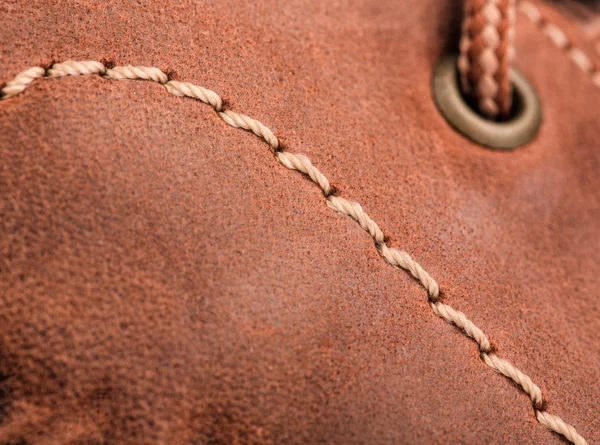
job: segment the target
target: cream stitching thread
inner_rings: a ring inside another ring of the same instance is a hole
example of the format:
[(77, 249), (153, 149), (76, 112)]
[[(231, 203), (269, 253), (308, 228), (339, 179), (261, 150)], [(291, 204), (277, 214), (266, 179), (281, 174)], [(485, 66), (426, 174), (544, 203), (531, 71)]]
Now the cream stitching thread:
[(585, 73), (591, 76), (593, 84), (600, 88), (600, 71), (586, 54), (580, 49), (573, 46), (562, 29), (555, 25), (546, 21), (542, 16), (538, 8), (533, 4), (527, 1), (519, 2), (519, 10), (527, 16), (531, 22), (538, 26), (541, 30), (550, 40), (556, 47), (564, 51), (567, 55), (578, 68)]
[(303, 155), (280, 150), (279, 141), (270, 129), (257, 120), (230, 110), (221, 111), (223, 101), (216, 92), (192, 84), (169, 80), (167, 75), (157, 68), (151, 67), (117, 67), (107, 70), (102, 63), (93, 61), (67, 61), (54, 64), (49, 70), (39, 67), (30, 68), (15, 76), (0, 92), (0, 100), (8, 99), (21, 92), (35, 80), (40, 77), (57, 77), (96, 74), (112, 80), (129, 79), (150, 80), (163, 84), (168, 92), (177, 96), (186, 96), (199, 100), (212, 106), (220, 117), (230, 126), (251, 131), (268, 143), (279, 162), (289, 169), (296, 170), (308, 176), (323, 192), (328, 207), (355, 220), (372, 238), (379, 253), (392, 265), (406, 270), (427, 290), (430, 306), (435, 314), (458, 327), (478, 344), (481, 357), (484, 363), (494, 370), (515, 382), (531, 399), (537, 420), (548, 429), (562, 435), (576, 445), (587, 445), (587, 441), (577, 433), (574, 427), (566, 423), (559, 417), (545, 411), (541, 389), (530, 378), (509, 362), (496, 355), (485, 333), (462, 313), (441, 302), (438, 284), (407, 252), (389, 247), (380, 228), (368, 215), (359, 204), (334, 195), (329, 180)]

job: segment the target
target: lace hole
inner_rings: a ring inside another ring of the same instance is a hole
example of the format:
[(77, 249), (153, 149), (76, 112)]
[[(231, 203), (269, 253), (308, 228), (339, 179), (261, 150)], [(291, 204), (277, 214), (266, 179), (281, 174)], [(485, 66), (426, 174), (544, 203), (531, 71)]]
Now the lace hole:
[(512, 150), (527, 143), (533, 139), (538, 132), (542, 118), (541, 107), (535, 91), (523, 75), (513, 68), (511, 72), (511, 80), (513, 87), (513, 105), (510, 116), (506, 119), (499, 121), (490, 120), (482, 116), (470, 106), (464, 98), (460, 90), (456, 68), (457, 56), (446, 56), (435, 67), (432, 84), (434, 100), (441, 113), (451, 126), (472, 141), (489, 148), (507, 150)]

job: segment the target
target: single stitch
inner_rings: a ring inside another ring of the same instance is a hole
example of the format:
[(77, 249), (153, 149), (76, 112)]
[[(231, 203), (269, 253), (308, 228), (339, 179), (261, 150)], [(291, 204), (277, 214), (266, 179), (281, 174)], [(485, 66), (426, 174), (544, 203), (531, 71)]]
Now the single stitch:
[(526, 392), (530, 397), (533, 403), (534, 409), (541, 409), (543, 402), (543, 397), (540, 388), (534, 384), (530, 377), (526, 375), (508, 361), (493, 354), (484, 353), (482, 356), (484, 362), (497, 372), (509, 378)]
[(137, 80), (151, 80), (163, 84), (168, 83), (168, 76), (159, 69), (154, 67), (134, 66), (119, 66), (106, 70), (104, 76), (113, 80), (122, 80), (126, 79)]
[(537, 7), (536, 7), (528, 1), (524, 1), (519, 4), (520, 9), (534, 24), (538, 24), (542, 20), (541, 15)]
[(593, 65), (591, 61), (588, 57), (583, 51), (578, 48), (571, 48), (568, 52), (568, 54), (571, 59), (581, 70), (585, 72), (589, 72), (593, 69)]
[(169, 93), (178, 96), (186, 96), (197, 99), (212, 106), (218, 113), (222, 108), (222, 98), (215, 92), (187, 82), (182, 82), (171, 80), (165, 84), (165, 87)]
[(588, 445), (588, 442), (578, 434), (574, 427), (566, 423), (559, 417), (551, 414), (546, 411), (536, 410), (535, 414), (538, 421), (549, 430), (557, 432), (563, 435), (568, 440), (572, 442), (576, 445)]
[[(429, 298), (429, 304), (434, 314), (455, 325), (478, 344), (483, 362), (495, 371), (509, 378), (531, 397), (537, 421), (550, 430), (562, 435), (568, 440), (577, 445), (587, 445), (587, 441), (577, 433), (573, 426), (563, 421), (560, 417), (550, 414), (543, 409), (544, 402), (541, 390), (531, 379), (508, 361), (491, 352), (492, 348), (486, 334), (462, 313), (439, 301), (440, 293), (438, 284), (408, 253), (388, 246), (382, 231), (358, 203), (349, 201), (343, 198), (331, 195), (332, 188), (328, 180), (310, 161), (306, 156), (279, 150), (279, 142), (270, 129), (257, 120), (230, 110), (218, 112), (220, 117), (230, 126), (251, 131), (265, 140), (276, 154), (276, 159), (288, 169), (296, 170), (306, 175), (320, 187), (326, 197), (326, 203), (328, 207), (353, 219), (371, 236), (379, 253), (392, 265), (408, 271), (427, 291)], [(100, 62), (85, 61), (81, 62), (69, 61), (55, 64), (47, 71), (41, 67), (34, 67), (17, 74), (0, 92), (0, 98), (7, 99), (21, 93), (38, 77), (60, 77), (71, 75), (99, 74), (108, 79), (116, 80), (127, 79), (151, 80), (165, 85), (168, 81), (167, 75), (157, 68), (149, 67), (115, 67), (107, 70)], [(201, 100), (217, 109), (219, 96), (211, 91), (189, 83), (171, 83), (164, 86), (171, 94), (188, 96)]]
[(10, 81), (6, 85), (1, 91), (0, 95), (1, 99), (7, 99), (16, 95), (23, 91), (30, 84), (36, 79), (45, 75), (46, 70), (41, 67), (32, 67), (22, 72), (17, 75)]
[(341, 197), (332, 196), (327, 199), (326, 203), (330, 208), (350, 217), (359, 223), (360, 226), (371, 235), (377, 246), (381, 246), (386, 241), (383, 233), (379, 227), (363, 210), (359, 203), (355, 202), (351, 202)]
[(60, 63), (56, 63), (48, 70), (47, 75), (49, 77), (55, 77), (72, 76), (92, 74), (98, 74), (103, 75), (106, 71), (106, 67), (102, 63), (94, 61), (67, 61)]
[(279, 147), (279, 142), (270, 129), (262, 124), (261, 122), (245, 115), (236, 113), (230, 110), (225, 110), (224, 112), (220, 112), (219, 115), (224, 121), (233, 127), (252, 131), (258, 136), (264, 139), (271, 147), (275, 151), (277, 151)]
[(309, 159), (305, 155), (299, 154), (294, 154), (284, 151), (276, 152), (276, 157), (279, 162), (289, 169), (296, 170), (305, 174), (320, 187), (326, 197), (330, 195), (331, 187), (329, 181), (317, 168), (313, 166)]
[(562, 49), (566, 48), (569, 42), (564, 32), (559, 28), (555, 25), (550, 23), (546, 23), (542, 30), (545, 35), (559, 48)]
[(439, 287), (436, 281), (415, 261), (411, 257), (407, 252), (388, 247), (386, 243), (378, 244), (379, 251), (384, 258), (391, 264), (399, 267), (410, 272), (412, 276), (418, 280), (426, 289), (431, 300), (436, 301), (439, 299)]
[[(486, 335), (472, 322), (468, 319), (464, 313), (454, 310), (451, 306), (438, 302), (430, 302), (430, 306), (435, 314), (462, 329), (466, 334), (468, 336), (475, 340), (479, 347), (480, 353), (489, 353), (491, 350), (491, 345)], [(497, 369), (492, 367), (493, 369), (497, 371)]]

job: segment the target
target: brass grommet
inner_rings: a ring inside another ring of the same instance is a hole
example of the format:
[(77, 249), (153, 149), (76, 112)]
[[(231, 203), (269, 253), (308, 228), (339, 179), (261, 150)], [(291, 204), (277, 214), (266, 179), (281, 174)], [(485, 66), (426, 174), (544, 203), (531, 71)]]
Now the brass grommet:
[(541, 106), (534, 90), (525, 77), (513, 68), (511, 72), (511, 80), (513, 87), (513, 109), (509, 118), (503, 121), (495, 121), (484, 118), (470, 107), (463, 97), (459, 85), (456, 67), (457, 56), (447, 56), (440, 61), (435, 68), (433, 79), (433, 96), (438, 108), (447, 121), (456, 129), (465, 136), (475, 142), (490, 148), (508, 150), (514, 149), (532, 140), (538, 132), (542, 119)]

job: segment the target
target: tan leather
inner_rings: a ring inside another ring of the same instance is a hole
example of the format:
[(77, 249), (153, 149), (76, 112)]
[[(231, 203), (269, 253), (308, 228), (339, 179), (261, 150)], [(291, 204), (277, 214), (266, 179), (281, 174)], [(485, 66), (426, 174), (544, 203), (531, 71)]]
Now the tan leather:
[[(0, 104), (0, 369), (3, 376), (0, 443), (57, 444), (358, 443), (564, 443), (537, 423), (527, 396), (480, 361), (475, 344), (428, 309), (425, 292), (406, 274), (384, 262), (358, 224), (327, 209), (317, 188), (302, 176), (277, 165), (264, 142), (221, 121), (207, 105), (166, 94), (163, 87), (152, 83), (85, 77), (38, 81), (20, 96)], [(222, 94), (231, 109), (259, 119), (276, 133), (288, 150), (307, 154), (344, 196), (359, 201), (395, 245), (408, 250), (442, 286), (445, 301), (465, 313), (489, 335), (501, 354), (529, 374), (545, 393), (550, 411), (572, 424), (591, 444), (600, 440), (599, 194), (598, 109), (600, 90), (522, 14), (518, 15), (516, 64), (538, 90), (545, 118), (538, 139), (514, 153), (495, 153), (468, 142), (445, 123), (430, 97), (431, 72), (436, 60), (456, 46), (460, 19), (459, 2), (415, 1), (321, 2), (312, 1), (220, 2), (9, 2), (2, 6), (0, 78), (6, 81), (26, 67), (66, 60), (111, 60), (119, 64), (156, 66)], [(559, 13), (552, 16), (574, 42), (587, 45), (577, 25)]]

